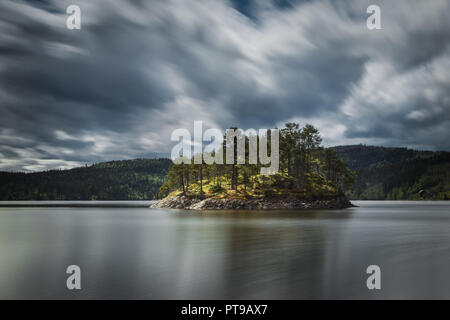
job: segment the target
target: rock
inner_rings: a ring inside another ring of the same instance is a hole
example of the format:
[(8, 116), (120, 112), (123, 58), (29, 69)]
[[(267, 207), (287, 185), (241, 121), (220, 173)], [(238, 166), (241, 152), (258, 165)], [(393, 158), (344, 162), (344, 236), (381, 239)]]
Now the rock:
[(310, 201), (295, 199), (273, 199), (269, 198), (247, 199), (241, 199), (225, 198), (221, 199), (213, 198), (208, 198), (204, 199), (189, 197), (179, 195), (177, 196), (163, 199), (150, 207), (153, 208), (169, 208), (193, 210), (209, 210), (232, 209), (341, 209), (355, 206), (344, 196), (342, 196), (329, 199)]

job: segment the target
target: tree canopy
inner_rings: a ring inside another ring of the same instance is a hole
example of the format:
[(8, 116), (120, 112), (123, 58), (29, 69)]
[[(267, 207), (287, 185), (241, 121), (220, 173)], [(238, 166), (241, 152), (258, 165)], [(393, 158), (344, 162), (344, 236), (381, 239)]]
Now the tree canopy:
[[(352, 184), (353, 177), (345, 162), (339, 158), (334, 150), (324, 149), (321, 145), (322, 140), (319, 131), (311, 125), (307, 124), (302, 128), (296, 123), (286, 123), (285, 127), (280, 130), (280, 165), (279, 172), (273, 175), (264, 176), (260, 174), (261, 163), (249, 164), (249, 137), (245, 137), (246, 152), (245, 157), (245, 164), (224, 164), (217, 164), (207, 165), (203, 160), (201, 164), (172, 164), (169, 169), (168, 180), (161, 188), (158, 196), (163, 197), (173, 192), (195, 197), (212, 196), (257, 197), (287, 197), (320, 198), (342, 194), (344, 189)], [(271, 149), (270, 142), (267, 149)], [(235, 159), (238, 153), (234, 152)]]
[(55, 170), (32, 173), (18, 173), (0, 172), (0, 200), (146, 200), (155, 199), (160, 187), (166, 180), (167, 170), (172, 160), (166, 159), (136, 159), (117, 161), (105, 162), (89, 166), (65, 170)]

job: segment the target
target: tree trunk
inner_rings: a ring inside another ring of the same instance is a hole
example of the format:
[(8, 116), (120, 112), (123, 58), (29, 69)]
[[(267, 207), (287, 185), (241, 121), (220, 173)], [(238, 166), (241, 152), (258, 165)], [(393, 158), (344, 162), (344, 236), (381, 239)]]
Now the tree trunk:
[(200, 195), (202, 198), (203, 194), (203, 185), (202, 181), (203, 179), (202, 164), (200, 164), (199, 172), (200, 174)]

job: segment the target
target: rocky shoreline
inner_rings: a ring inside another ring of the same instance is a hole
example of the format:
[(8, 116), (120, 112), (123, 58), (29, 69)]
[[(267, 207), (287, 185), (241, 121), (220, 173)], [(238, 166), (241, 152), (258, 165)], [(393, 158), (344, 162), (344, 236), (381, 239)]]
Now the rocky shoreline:
[(259, 198), (255, 199), (211, 198), (202, 199), (183, 196), (176, 196), (174, 197), (169, 197), (161, 200), (157, 203), (152, 205), (151, 208), (167, 208), (193, 210), (226, 210), (245, 209), (249, 210), (254, 209), (342, 209), (355, 206), (344, 196), (328, 199), (307, 201), (307, 200), (284, 198)]

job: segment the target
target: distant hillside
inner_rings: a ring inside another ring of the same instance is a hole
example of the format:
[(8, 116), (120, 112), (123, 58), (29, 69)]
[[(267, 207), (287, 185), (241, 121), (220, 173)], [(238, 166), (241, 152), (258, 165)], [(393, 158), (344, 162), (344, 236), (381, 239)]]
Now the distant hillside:
[(346, 192), (351, 199), (385, 199), (400, 200), (407, 199), (411, 200), (426, 199), (450, 199), (450, 152), (417, 151), (405, 148), (393, 148), (359, 145), (333, 147), (337, 154), (346, 161), (350, 168), (355, 171), (355, 182), (353, 187)]
[[(56, 170), (32, 173), (20, 173), (0, 172), (0, 200), (145, 200), (156, 199), (160, 188), (168, 179), (167, 175), (171, 160), (167, 159), (136, 159), (134, 160), (113, 161), (67, 170)], [(417, 151), (405, 148), (393, 148), (359, 145), (333, 147), (339, 157), (343, 159), (354, 172), (355, 182), (351, 189), (346, 189), (347, 195), (352, 199), (365, 199), (372, 200), (391, 199), (396, 200), (411, 199), (450, 199), (450, 152)]]
[(436, 153), (429, 151), (420, 151), (404, 148), (395, 148), (361, 145), (349, 145), (345, 146), (337, 146), (333, 148), (340, 157), (347, 162), (348, 165), (351, 170), (364, 169), (374, 165), (378, 166), (383, 164), (386, 165), (397, 163), (419, 157), (424, 157), (431, 156)]
[(32, 173), (18, 173), (0, 172), (0, 200), (144, 200), (155, 199), (159, 189), (166, 180), (167, 171), (172, 160), (166, 159), (137, 159), (135, 160), (112, 161), (68, 170), (56, 170)]

